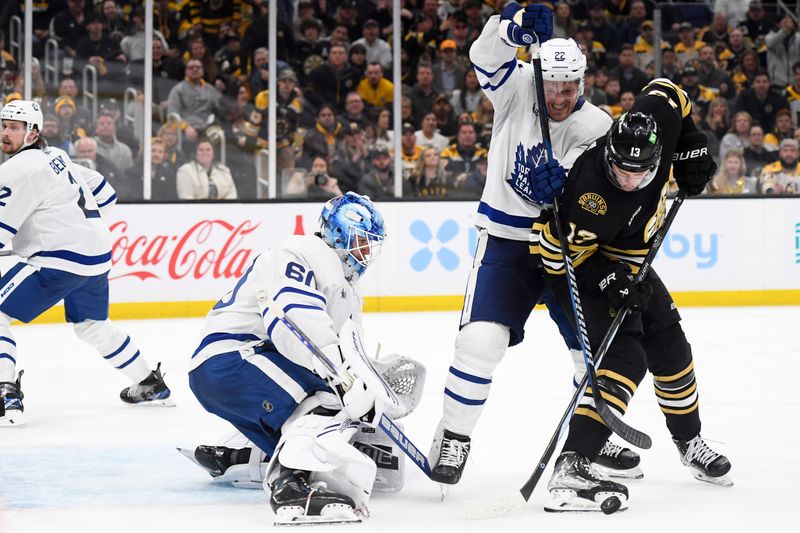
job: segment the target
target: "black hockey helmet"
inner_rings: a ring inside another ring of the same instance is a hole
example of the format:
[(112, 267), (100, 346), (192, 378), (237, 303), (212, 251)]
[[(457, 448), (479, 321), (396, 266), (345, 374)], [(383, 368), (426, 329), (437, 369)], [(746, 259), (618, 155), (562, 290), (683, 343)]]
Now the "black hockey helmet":
[(637, 173), (644, 172), (648, 173), (637, 188), (642, 189), (653, 180), (661, 159), (662, 144), (657, 125), (651, 116), (638, 112), (633, 113), (625, 113), (614, 122), (607, 135), (606, 139), (605, 156), (607, 176), (614, 185), (619, 186), (612, 164), (625, 171)]

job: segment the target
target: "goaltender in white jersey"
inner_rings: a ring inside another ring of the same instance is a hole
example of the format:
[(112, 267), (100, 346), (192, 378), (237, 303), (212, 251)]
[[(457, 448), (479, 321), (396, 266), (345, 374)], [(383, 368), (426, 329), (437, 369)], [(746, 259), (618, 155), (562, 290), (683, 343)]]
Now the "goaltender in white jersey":
[[(264, 481), (278, 524), (358, 522), (368, 515), (366, 505), (373, 488), (378, 489), (376, 480), (377, 464), (352, 443), (362, 422), (380, 420), (380, 403), (349, 356), (361, 314), (361, 302), (354, 285), (378, 255), (385, 235), (383, 218), (368, 197), (349, 192), (328, 201), (322, 211), (319, 234), (287, 237), (272, 249), (258, 256), (233, 288), (208, 313), (199, 344), (192, 356), (189, 385), (203, 408), (231, 423), (247, 440), (240, 445), (201, 445), (187, 455), (219, 480), (242, 484)], [(409, 399), (404, 410), (385, 413), (396, 419), (410, 411), (420, 398), (425, 377), (420, 375), (421, 365), (406, 357), (391, 357), (375, 364), (387, 383), (417, 384), (398, 395)], [(336, 375), (314, 355), (300, 337), (318, 347), (336, 369)], [(387, 440), (371, 441), (392, 456), (393, 444)], [(332, 387), (345, 392), (340, 405)], [(399, 490), (403, 478), (396, 477), (392, 490)], [(406, 368), (402, 377), (396, 373)]]
[(0, 248), (8, 249), (11, 244), (20, 261), (0, 277), (0, 426), (18, 426), (24, 423), (21, 384), (22, 371), (14, 378), (17, 362), (17, 347), (10, 326), (13, 320), (29, 322), (63, 299), (67, 322), (72, 323), (77, 336), (94, 347), (106, 361), (131, 380), (133, 385), (124, 389), (119, 396), (125, 402), (131, 404), (174, 405), (158, 367), (152, 372), (131, 338), (108, 320), (109, 300), (108, 275), (111, 265), (111, 236), (100, 212), (111, 208), (117, 198), (113, 189), (98, 173), (74, 164), (63, 150), (47, 146), (39, 136), (44, 117), (37, 102), (18, 100), (6, 104), (0, 112), (2, 123), (2, 151), (11, 158), (0, 166)]
[[(536, 303), (545, 302), (571, 351), (579, 374), (585, 371), (580, 346), (568, 320), (548, 291), (542, 274), (528, 265), (528, 241), (534, 221), (545, 205), (560, 193), (567, 172), (579, 155), (607, 132), (612, 122), (608, 115), (583, 99), (583, 79), (587, 59), (572, 39), (552, 39), (552, 11), (540, 3), (524, 7), (510, 2), (499, 16), (491, 17), (470, 49), (470, 56), (482, 89), (495, 108), (486, 184), (478, 209), (477, 225), (479, 236), (473, 266), (468, 281), (454, 355), (445, 384), (442, 419), (435, 433), (429, 459), (432, 465), (432, 479), (446, 485), (458, 484), (465, 466), (473, 432), (489, 395), (494, 371), (508, 348), (523, 341), (525, 324)], [(546, 102), (537, 102), (533, 66), (517, 59), (518, 48), (542, 41), (540, 50)], [(554, 160), (548, 162), (541, 134), (541, 105), (547, 108)], [(631, 453), (609, 443), (608, 454), (598, 456), (598, 462), (611, 455), (610, 468), (622, 470), (619, 457), (628, 458)], [(630, 460), (639, 464), (637, 455)]]

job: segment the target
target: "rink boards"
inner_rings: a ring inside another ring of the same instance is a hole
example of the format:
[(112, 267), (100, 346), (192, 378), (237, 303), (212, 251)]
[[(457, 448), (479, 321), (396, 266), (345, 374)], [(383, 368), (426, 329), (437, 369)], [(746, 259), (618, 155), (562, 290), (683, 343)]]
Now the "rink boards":
[[(204, 315), (216, 300), (228, 291), (254, 258), (292, 233), (312, 233), (316, 230), (320, 203), (232, 204), (198, 204), (123, 205), (116, 207), (109, 220), (114, 243), (111, 279), (112, 315), (119, 318), (148, 318)], [(758, 305), (800, 304), (800, 198), (775, 198), (771, 199), (693, 199), (685, 203), (656, 261), (656, 268), (681, 306)], [(366, 311), (459, 310), (477, 241), (475, 226), (476, 202), (385, 202), (378, 205), (386, 220), (388, 237), (379, 261), (370, 268), (361, 285)], [(55, 309), (40, 319), (60, 321), (63, 312)], [(3, 258), (5, 271), (13, 258)]]

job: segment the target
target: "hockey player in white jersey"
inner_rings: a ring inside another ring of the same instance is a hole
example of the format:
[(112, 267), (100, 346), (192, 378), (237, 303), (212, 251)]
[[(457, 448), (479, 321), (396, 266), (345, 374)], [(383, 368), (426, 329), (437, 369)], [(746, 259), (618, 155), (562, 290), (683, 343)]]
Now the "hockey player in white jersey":
[[(247, 463), (264, 477), (264, 489), (270, 493), (270, 503), (279, 523), (334, 522), (360, 521), (375, 480), (376, 464), (349, 443), (360, 426), (358, 420), (381, 418), (372, 392), (348, 363), (347, 336), (341, 332), (344, 325), (360, 322), (361, 300), (353, 285), (378, 256), (385, 234), (383, 218), (368, 198), (349, 192), (326, 203), (321, 214), (319, 234), (288, 237), (278, 245), (258, 256), (233, 288), (208, 313), (198, 346), (192, 356), (189, 385), (204, 409), (228, 421), (256, 447), (239, 448), (202, 446), (195, 450), (195, 459), (215, 476), (227, 475), (239, 463)], [(323, 365), (275, 313), (280, 308), (302, 333), (334, 363), (336, 375)], [(332, 387), (343, 390), (343, 408), (333, 393)], [(420, 381), (415, 400), (408, 402), (415, 405), (422, 391)], [(413, 367), (422, 367), (409, 358), (401, 358)], [(258, 463), (271, 460), (268, 471)]]
[[(42, 127), (43, 117), (39, 104), (32, 101), (16, 100), (5, 105), (0, 112), (2, 128), (2, 152), (11, 157), (0, 166), (0, 249), (12, 249), (22, 259), (0, 278), (0, 426), (19, 426), (25, 423), (21, 382), (22, 370), (16, 378), (17, 346), (9, 324), (14, 320), (28, 323), (63, 299), (67, 321), (72, 324), (78, 337), (95, 348), (105, 360), (131, 380), (132, 385), (121, 392), (120, 398), (128, 404), (171, 405), (170, 391), (164, 383), (159, 367), (152, 371), (131, 338), (108, 320), (109, 301), (108, 274), (111, 267), (111, 236), (100, 212), (111, 207), (116, 199), (113, 189), (99, 174), (74, 164), (63, 150), (47, 146), (39, 134)], [(83, 179), (88, 176), (91, 186)]]
[[(491, 17), (470, 49), (470, 57), (482, 88), (495, 109), (486, 183), (478, 209), (477, 222), (479, 237), (472, 270), (468, 282), (454, 356), (445, 385), (443, 417), (435, 433), (429, 459), (433, 467), (433, 479), (444, 484), (456, 484), (461, 477), (471, 445), (470, 437), (488, 397), (494, 371), (508, 348), (523, 341), (525, 323), (536, 304), (544, 300), (570, 349), (578, 371), (584, 370), (580, 346), (567, 320), (546, 289), (542, 275), (530, 268), (527, 258), (529, 232), (543, 205), (549, 203), (561, 190), (567, 171), (580, 154), (607, 131), (612, 121), (608, 115), (583, 99), (583, 77), (587, 60), (572, 39), (552, 39), (552, 12), (546, 6), (534, 4), (525, 7), (511, 2), (500, 14)], [(546, 102), (537, 102), (532, 64), (517, 60), (518, 47), (530, 45), (536, 41), (544, 42), (540, 49)], [(609, 443), (599, 458), (619, 470), (638, 466), (636, 453)], [(554, 161), (547, 161), (537, 109), (546, 104), (549, 117)]]

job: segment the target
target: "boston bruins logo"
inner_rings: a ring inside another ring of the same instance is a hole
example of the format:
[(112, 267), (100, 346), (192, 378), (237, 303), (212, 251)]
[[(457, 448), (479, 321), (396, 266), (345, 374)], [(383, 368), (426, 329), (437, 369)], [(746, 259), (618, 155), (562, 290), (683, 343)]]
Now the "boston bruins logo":
[(586, 193), (579, 197), (578, 203), (581, 208), (593, 214), (602, 216), (606, 214), (607, 210), (607, 205), (605, 200), (598, 193)]

